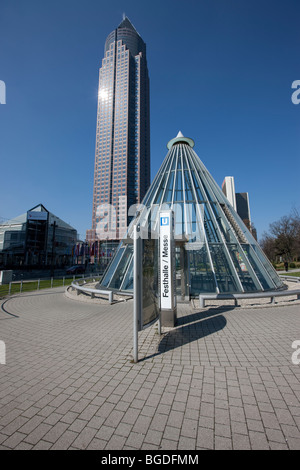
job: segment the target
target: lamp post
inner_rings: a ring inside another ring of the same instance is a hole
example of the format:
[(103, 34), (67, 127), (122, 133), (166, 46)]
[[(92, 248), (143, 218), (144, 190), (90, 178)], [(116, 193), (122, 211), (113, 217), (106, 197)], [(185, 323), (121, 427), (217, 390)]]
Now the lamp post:
[(57, 225), (56, 221), (55, 220), (53, 224), (51, 224), (51, 227), (53, 227), (52, 242), (51, 262), (51, 277), (55, 276), (54, 275), (54, 255), (55, 237), (55, 233)]

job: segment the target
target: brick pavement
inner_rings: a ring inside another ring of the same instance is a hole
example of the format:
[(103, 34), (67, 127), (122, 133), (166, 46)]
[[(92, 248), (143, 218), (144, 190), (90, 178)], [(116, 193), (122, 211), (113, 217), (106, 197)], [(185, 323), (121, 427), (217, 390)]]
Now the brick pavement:
[(174, 329), (163, 329), (163, 335), (159, 337), (156, 324), (139, 334), (139, 364), (132, 363), (132, 301), (111, 305), (78, 302), (66, 297), (62, 288), (14, 296), (3, 302), (0, 311), (0, 340), (6, 343), (6, 365), (0, 364), (0, 449), (90, 449), (123, 450), (278, 449), (300, 449), (300, 365), (292, 364), (292, 342), (300, 338), (299, 304), (251, 309), (235, 307), (195, 309), (185, 304), (178, 305), (178, 326)]

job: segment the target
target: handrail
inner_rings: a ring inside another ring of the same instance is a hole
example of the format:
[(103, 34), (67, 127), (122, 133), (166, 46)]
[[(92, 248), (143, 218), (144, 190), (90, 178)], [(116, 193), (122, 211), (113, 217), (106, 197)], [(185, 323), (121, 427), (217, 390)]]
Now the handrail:
[[(96, 293), (97, 294), (108, 295), (108, 300), (110, 304), (112, 304), (114, 299), (113, 296), (113, 291), (91, 288), (87, 287), (83, 287), (83, 285), (78, 285), (78, 281), (74, 281), (71, 283), (71, 287), (77, 291), (77, 295), (79, 295), (81, 291), (82, 292), (86, 293), (91, 294), (91, 298), (94, 298)], [(86, 279), (88, 278), (84, 279), (84, 284), (86, 284)]]
[(296, 290), (291, 290), (262, 292), (254, 293), (230, 294), (200, 294), (199, 297), (200, 308), (205, 308), (205, 300), (225, 300), (232, 299), (235, 301), (235, 305), (238, 305), (237, 300), (240, 299), (262, 298), (266, 298), (271, 297), (271, 302), (273, 305), (275, 301), (275, 297), (284, 296), (290, 296), (297, 295), (297, 299), (300, 300), (300, 289)]
[(295, 282), (300, 282), (300, 277), (285, 275), (279, 275), (280, 278), (284, 280)]

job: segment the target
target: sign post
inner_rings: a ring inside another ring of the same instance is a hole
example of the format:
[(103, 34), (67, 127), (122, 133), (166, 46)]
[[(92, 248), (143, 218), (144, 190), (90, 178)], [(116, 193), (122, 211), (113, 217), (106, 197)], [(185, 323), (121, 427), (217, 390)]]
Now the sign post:
[(135, 363), (138, 362), (138, 332), (140, 331), (141, 327), (142, 306), (141, 305), (142, 284), (141, 279), (142, 268), (141, 257), (141, 239), (139, 236), (139, 227), (136, 225), (134, 225), (133, 237), (134, 253), (133, 257), (134, 267), (133, 279), (134, 299), (133, 331), (133, 360)]
[(160, 239), (159, 248), (160, 280), (160, 299), (161, 321), (161, 325), (164, 326), (174, 327), (177, 320), (177, 308), (175, 286), (175, 278), (176, 274), (175, 263), (174, 227), (174, 214), (172, 210), (162, 210), (159, 214)]

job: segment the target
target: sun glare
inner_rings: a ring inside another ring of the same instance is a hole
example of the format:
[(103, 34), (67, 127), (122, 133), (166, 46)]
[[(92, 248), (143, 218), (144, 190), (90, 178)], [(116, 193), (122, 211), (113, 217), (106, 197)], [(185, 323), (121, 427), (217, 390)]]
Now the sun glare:
[(108, 98), (108, 91), (104, 89), (100, 89), (99, 92), (99, 98), (103, 100)]

